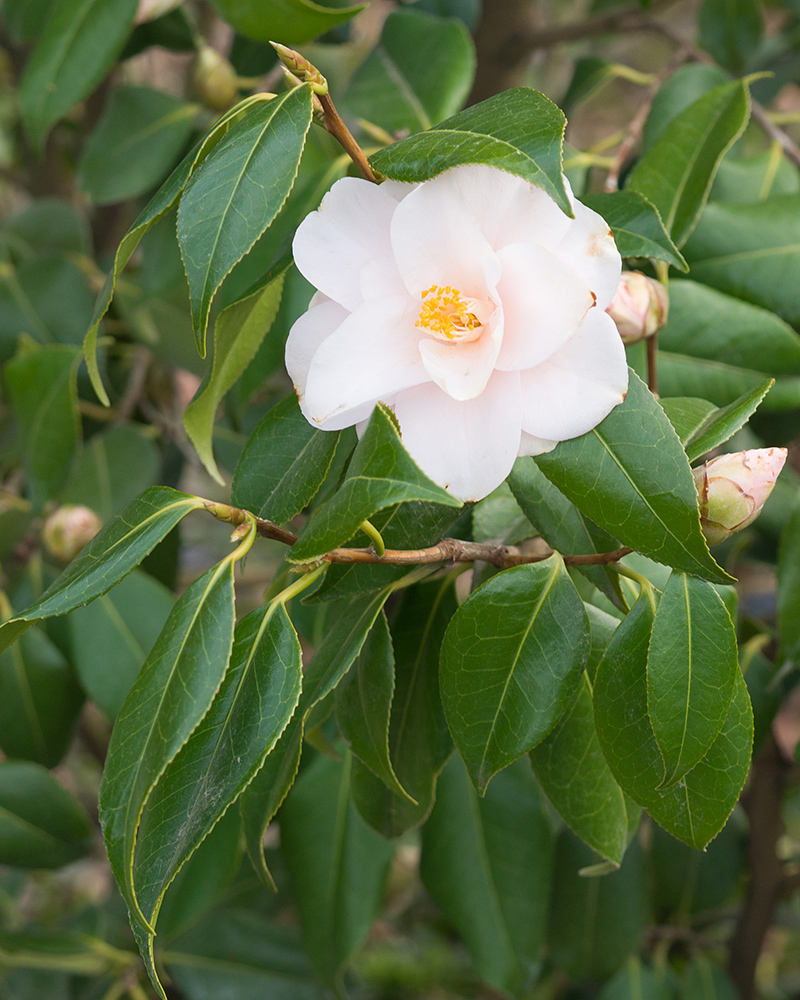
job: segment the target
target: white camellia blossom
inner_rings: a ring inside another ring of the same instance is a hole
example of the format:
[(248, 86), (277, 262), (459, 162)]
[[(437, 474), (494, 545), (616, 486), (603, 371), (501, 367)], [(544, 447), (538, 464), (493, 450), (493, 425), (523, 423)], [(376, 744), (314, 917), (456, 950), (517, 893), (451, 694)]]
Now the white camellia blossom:
[(517, 456), (549, 452), (558, 442), (585, 434), (623, 400), (629, 379), (623, 345), (612, 318), (605, 312), (620, 282), (621, 259), (606, 221), (570, 196), (575, 218), (571, 220), (544, 191), (505, 171), (481, 165), (458, 166), (420, 184), (341, 178), (298, 229), (292, 246), (299, 271), (318, 289), (308, 309), (292, 327), (286, 346), (286, 363), (306, 419), (321, 429), (336, 430), (366, 422), (378, 400), (392, 407), (398, 419), (404, 445), (423, 472), (463, 501), (485, 497), (507, 477)]

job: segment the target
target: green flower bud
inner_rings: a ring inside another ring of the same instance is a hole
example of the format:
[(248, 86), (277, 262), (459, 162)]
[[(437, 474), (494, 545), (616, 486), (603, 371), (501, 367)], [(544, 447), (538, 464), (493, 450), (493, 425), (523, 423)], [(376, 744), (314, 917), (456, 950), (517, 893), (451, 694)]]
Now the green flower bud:
[(239, 92), (237, 75), (231, 63), (209, 46), (203, 45), (199, 50), (195, 59), (193, 74), (193, 83), (198, 96), (208, 108), (221, 112), (227, 110), (237, 98)]

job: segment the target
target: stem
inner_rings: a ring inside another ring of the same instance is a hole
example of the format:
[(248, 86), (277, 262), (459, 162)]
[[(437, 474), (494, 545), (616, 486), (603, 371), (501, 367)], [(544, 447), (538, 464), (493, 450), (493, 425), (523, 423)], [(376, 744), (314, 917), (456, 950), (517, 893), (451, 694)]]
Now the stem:
[(325, 113), (325, 127), (339, 142), (353, 161), (364, 178), (378, 184), (378, 179), (372, 170), (363, 151), (338, 113), (329, 94), (319, 94), (319, 99)]
[(369, 520), (364, 520), (360, 527), (362, 532), (366, 534), (371, 539), (376, 555), (383, 558), (385, 552), (385, 544), (380, 533)]
[(658, 355), (657, 332), (646, 339), (647, 360), (648, 388), (655, 397), (658, 398), (657, 353)]

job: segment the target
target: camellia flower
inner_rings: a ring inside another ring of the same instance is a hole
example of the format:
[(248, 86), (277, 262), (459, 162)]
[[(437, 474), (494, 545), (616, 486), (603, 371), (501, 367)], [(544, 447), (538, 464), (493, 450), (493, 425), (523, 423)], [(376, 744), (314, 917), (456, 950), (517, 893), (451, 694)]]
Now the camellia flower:
[(718, 544), (753, 522), (761, 511), (774, 486), (787, 457), (787, 450), (783, 448), (769, 448), (724, 454), (693, 470), (699, 501), (703, 533), (710, 545)]
[(480, 499), (504, 481), (517, 457), (550, 451), (558, 442), (587, 433), (624, 399), (628, 378), (624, 349), (613, 320), (605, 313), (620, 280), (621, 260), (608, 226), (601, 217), (572, 198), (575, 219), (570, 219), (544, 191), (496, 167), (473, 165), (454, 168), (420, 184), (341, 178), (297, 230), (292, 250), (300, 272), (318, 289), (307, 312), (294, 323), (287, 342), (286, 361), (305, 417), (318, 428), (336, 430), (366, 422), (378, 400), (394, 408), (406, 449), (430, 478), (464, 501)]

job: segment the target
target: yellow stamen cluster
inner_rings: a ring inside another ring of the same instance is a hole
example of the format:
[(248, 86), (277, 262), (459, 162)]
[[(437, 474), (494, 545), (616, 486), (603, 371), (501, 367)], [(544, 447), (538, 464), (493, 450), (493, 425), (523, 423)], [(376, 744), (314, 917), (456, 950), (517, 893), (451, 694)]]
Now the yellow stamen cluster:
[(422, 305), (415, 327), (425, 327), (438, 336), (453, 340), (468, 331), (473, 331), (482, 325), (480, 321), (469, 309), (469, 304), (463, 299), (459, 290), (453, 287), (433, 285), (421, 293)]

